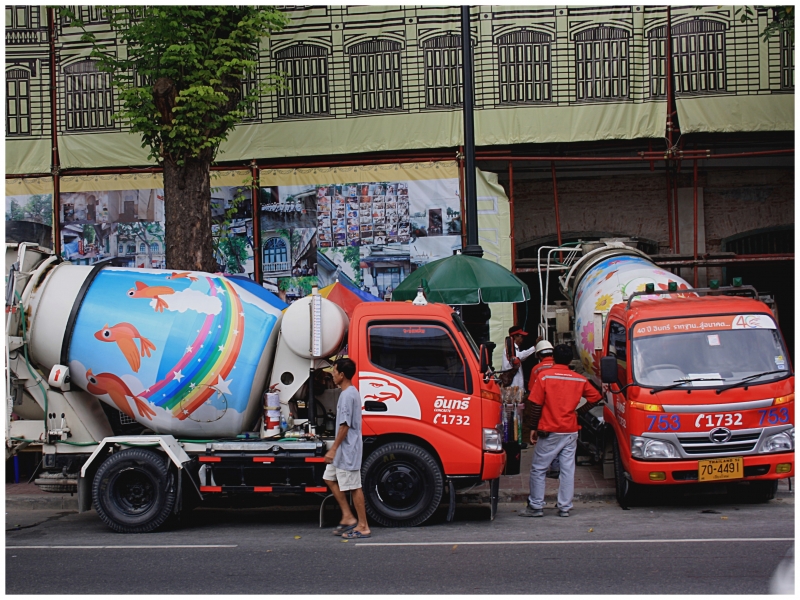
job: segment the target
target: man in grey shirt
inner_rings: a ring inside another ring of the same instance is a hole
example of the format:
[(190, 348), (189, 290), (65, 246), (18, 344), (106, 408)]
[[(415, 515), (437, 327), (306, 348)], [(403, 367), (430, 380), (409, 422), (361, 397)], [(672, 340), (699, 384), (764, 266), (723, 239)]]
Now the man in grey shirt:
[[(338, 399), (336, 418), (337, 434), (332, 446), (325, 455), (326, 468), (323, 478), (339, 504), (342, 514), (341, 522), (333, 531), (334, 535), (339, 535), (348, 539), (359, 539), (371, 537), (366, 515), (364, 494), (362, 489), (360, 473), (363, 449), (361, 424), (362, 420), (362, 404), (360, 394), (351, 381), (356, 372), (356, 365), (351, 359), (345, 358), (335, 361), (332, 373), (334, 382), (342, 391)], [(351, 491), (358, 518), (353, 515), (345, 495), (345, 491)]]

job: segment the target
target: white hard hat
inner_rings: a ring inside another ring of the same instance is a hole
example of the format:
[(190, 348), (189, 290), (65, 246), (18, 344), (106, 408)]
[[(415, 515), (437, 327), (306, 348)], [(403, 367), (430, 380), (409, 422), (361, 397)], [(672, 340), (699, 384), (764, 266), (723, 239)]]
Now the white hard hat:
[(536, 344), (535, 349), (535, 353), (538, 354), (543, 351), (547, 350), (552, 351), (554, 346), (547, 340), (543, 340)]

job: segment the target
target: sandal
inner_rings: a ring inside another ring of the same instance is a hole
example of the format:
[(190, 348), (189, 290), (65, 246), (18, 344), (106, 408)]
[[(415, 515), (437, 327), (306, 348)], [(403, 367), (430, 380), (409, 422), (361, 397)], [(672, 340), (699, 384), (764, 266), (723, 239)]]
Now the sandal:
[(346, 539), (366, 539), (371, 537), (371, 534), (365, 534), (359, 531), (355, 530), (351, 530), (342, 534), (341, 538), (342, 537)]
[(332, 531), (333, 535), (339, 536), (353, 529), (357, 526), (357, 523), (351, 525), (341, 524), (337, 525)]

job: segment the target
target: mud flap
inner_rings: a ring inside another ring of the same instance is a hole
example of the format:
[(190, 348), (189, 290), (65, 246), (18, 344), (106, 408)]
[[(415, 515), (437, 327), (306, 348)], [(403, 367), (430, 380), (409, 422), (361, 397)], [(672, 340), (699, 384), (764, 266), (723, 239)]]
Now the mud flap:
[(94, 474), (93, 472), (91, 477), (87, 477), (79, 476), (78, 479), (77, 492), (78, 508), (78, 512), (81, 513), (91, 510), (92, 506), (91, 480)]
[(455, 495), (455, 489), (454, 482), (450, 479), (448, 479), (449, 491), (449, 505), (446, 520), (449, 523), (453, 521), (454, 517), (456, 500)]
[(499, 497), (499, 487), (500, 481), (499, 477), (490, 481), (490, 519), (492, 522), (495, 518), (497, 512)]

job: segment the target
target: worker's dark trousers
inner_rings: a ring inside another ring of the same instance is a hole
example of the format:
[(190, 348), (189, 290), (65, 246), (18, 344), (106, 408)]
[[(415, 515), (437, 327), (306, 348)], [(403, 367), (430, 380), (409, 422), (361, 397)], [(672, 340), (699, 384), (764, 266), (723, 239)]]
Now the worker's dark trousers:
[(573, 507), (575, 461), (578, 433), (550, 433), (547, 438), (538, 438), (534, 449), (530, 473), (530, 488), (529, 503), (532, 508), (539, 509), (544, 507), (546, 473), (550, 465), (555, 458), (559, 459), (560, 466), (559, 487), (557, 505), (560, 510), (568, 511)]

